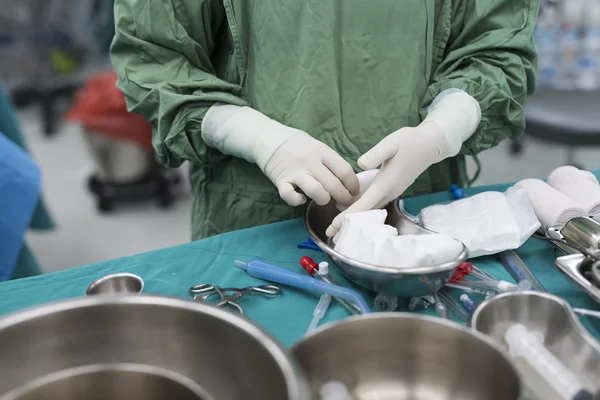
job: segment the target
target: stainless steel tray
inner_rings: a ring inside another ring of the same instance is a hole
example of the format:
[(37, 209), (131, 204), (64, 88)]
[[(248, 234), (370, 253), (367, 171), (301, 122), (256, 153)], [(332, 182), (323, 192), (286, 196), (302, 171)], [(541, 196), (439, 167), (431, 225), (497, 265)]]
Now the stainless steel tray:
[(564, 227), (549, 227), (545, 235), (554, 240), (557, 247), (564, 251), (567, 255), (557, 258), (555, 264), (559, 270), (588, 293), (595, 300), (600, 302), (600, 281), (594, 278), (591, 270), (594, 262), (591, 258), (585, 256), (583, 252), (600, 259), (600, 225), (594, 216), (589, 216), (571, 219)]

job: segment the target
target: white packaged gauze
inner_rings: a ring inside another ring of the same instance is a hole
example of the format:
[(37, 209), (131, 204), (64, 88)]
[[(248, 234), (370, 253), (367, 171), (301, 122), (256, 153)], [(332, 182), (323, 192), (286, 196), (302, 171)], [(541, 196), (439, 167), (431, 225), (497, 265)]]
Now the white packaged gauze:
[(552, 187), (547, 183), (538, 179), (526, 179), (518, 182), (515, 186), (523, 188), (527, 193), (533, 205), (535, 213), (545, 233), (549, 227), (556, 226), (562, 226), (572, 218), (584, 216), (585, 211), (577, 202), (561, 192)]
[(547, 181), (549, 185), (571, 198), (582, 207), (585, 213), (595, 215), (600, 213), (600, 185), (596, 177), (590, 172), (582, 170), (572, 166), (564, 166), (556, 169), (549, 175)]
[(446, 205), (435, 205), (423, 209), (420, 214), (421, 224), (426, 228), (436, 232), (448, 235), (460, 241), (468, 248), (470, 257), (475, 257), (499, 253), (503, 251), (520, 247), (540, 226), (535, 214), (533, 206), (526, 192), (523, 188), (513, 186), (503, 193), (497, 192), (486, 192), (450, 203)]

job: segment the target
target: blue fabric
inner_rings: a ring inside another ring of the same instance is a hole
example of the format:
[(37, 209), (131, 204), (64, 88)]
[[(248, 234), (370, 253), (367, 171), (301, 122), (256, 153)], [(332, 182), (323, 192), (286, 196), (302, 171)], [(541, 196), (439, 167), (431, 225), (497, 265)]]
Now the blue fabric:
[[(0, 86), (0, 131), (13, 142), (26, 152), (29, 152), (26, 143), (21, 131), (21, 127), (18, 120), (16, 111), (8, 94), (4, 87)], [(34, 213), (31, 219), (30, 227), (42, 230), (49, 230), (53, 228), (54, 224), (40, 196)], [(31, 270), (30, 266), (24, 266), (24, 269)]]
[(9, 280), (13, 274), (19, 256), (23, 247), (24, 237), (39, 199), (40, 187), (40, 170), (23, 150), (2, 134), (0, 134), (0, 281)]
[[(86, 287), (94, 280), (106, 274), (118, 272), (131, 272), (139, 275), (146, 281), (144, 292), (190, 299), (187, 289), (194, 284), (205, 283), (237, 287), (264, 283), (250, 277), (243, 271), (232, 266), (235, 259), (247, 260), (258, 258), (303, 274), (298, 260), (306, 254), (318, 262), (326, 260), (325, 254), (295, 248), (297, 244), (306, 240), (307, 233), (299, 219), (286, 222), (235, 232), (179, 246), (35, 277), (0, 283), (0, 315), (40, 304), (84, 295)], [(305, 333), (318, 300), (318, 296), (283, 286), (284, 293), (280, 298), (266, 299), (259, 296), (248, 297), (241, 302), (249, 319), (263, 327), (287, 346), (291, 345)], [(531, 239), (517, 252), (538, 278), (547, 290), (564, 298), (576, 307), (600, 309), (600, 305), (592, 300), (585, 292), (566, 278), (553, 264), (555, 256), (552, 245), (536, 239)], [(407, 209), (413, 213), (430, 204), (451, 200), (451, 193), (447, 192), (430, 195), (407, 200)], [(511, 280), (510, 276), (493, 256), (474, 260), (475, 265), (485, 269), (498, 278)], [(333, 302), (325, 317), (325, 323), (347, 317), (346, 311)], [(469, 195), (486, 190), (505, 190), (508, 184), (489, 187), (464, 190)], [(341, 276), (336, 268), (332, 267), (332, 274), (344, 284), (349, 285)], [(586, 323), (587, 328), (598, 337), (599, 327)], [(406, 301), (400, 301), (400, 310), (406, 310)], [(372, 298), (363, 292), (368, 303), (372, 304)]]

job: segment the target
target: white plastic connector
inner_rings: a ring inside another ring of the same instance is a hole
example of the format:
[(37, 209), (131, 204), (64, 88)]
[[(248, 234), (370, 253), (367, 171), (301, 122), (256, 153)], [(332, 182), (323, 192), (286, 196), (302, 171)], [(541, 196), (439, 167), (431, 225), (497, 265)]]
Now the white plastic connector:
[(499, 281), (497, 287), (498, 290), (503, 293), (508, 292), (513, 292), (519, 290), (519, 286), (516, 285), (507, 281)]
[(329, 273), (329, 264), (326, 262), (320, 262), (319, 264), (319, 268), (318, 272), (320, 276), (328, 275)]

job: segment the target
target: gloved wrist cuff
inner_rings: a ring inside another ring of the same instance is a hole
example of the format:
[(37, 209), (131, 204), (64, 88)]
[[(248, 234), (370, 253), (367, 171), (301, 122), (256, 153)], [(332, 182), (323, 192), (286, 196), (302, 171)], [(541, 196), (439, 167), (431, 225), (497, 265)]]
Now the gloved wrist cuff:
[(262, 170), (278, 148), (289, 138), (299, 131), (285, 126), (257, 111), (251, 108), (224, 104), (215, 104), (210, 108), (202, 122), (202, 138), (208, 146), (215, 148), (226, 154), (245, 159), (249, 162), (257, 164)]
[(471, 137), (477, 128), (481, 119), (481, 111), (479, 103), (471, 96), (463, 91), (453, 89), (449, 89), (439, 94), (433, 102), (428, 114), (423, 123), (430, 121), (436, 122), (443, 130), (448, 153), (447, 157), (451, 157), (458, 154), (464, 142)]

